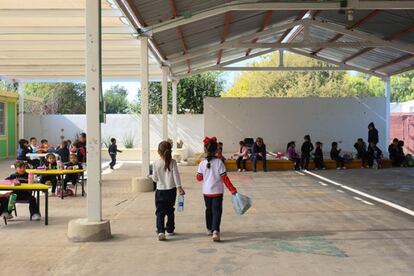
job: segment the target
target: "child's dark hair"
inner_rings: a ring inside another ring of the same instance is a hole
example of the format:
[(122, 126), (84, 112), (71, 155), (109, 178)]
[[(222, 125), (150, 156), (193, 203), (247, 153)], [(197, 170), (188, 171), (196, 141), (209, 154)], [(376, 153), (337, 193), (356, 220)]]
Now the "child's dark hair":
[(311, 141), (310, 135), (305, 135), (304, 138), (304, 140)]
[(33, 140), (37, 140), (36, 137), (31, 137), (30, 140), (31, 143)]
[(218, 146), (217, 142), (212, 139), (210, 139), (205, 145), (205, 149), (207, 153), (207, 157), (206, 158), (208, 162), (207, 164), (207, 168), (210, 169), (211, 167), (211, 163), (209, 162), (217, 157), (215, 155), (218, 148)]
[(245, 142), (243, 141), (239, 141), (239, 145), (241, 146), (245, 146)]
[(338, 146), (338, 143), (336, 142), (332, 142), (332, 147), (334, 147)]
[(64, 148), (68, 147), (68, 143), (65, 139), (64, 141), (63, 139), (62, 144)]
[(56, 160), (56, 156), (52, 153), (48, 153), (45, 157), (47, 159), (50, 157), (54, 157)]
[(316, 144), (316, 146), (322, 146), (322, 142), (318, 141), (314, 144)]
[(111, 138), (110, 142), (111, 140), (111, 143), (115, 143), (116, 141), (116, 139), (115, 138)]
[(358, 138), (357, 141), (359, 142), (363, 142), (363, 139), (362, 138)]
[(27, 142), (28, 141), (24, 139), (20, 139), (18, 142), (20, 147), (22, 148), (26, 146), (25, 145)]
[(41, 144), (48, 143), (48, 140), (46, 139), (42, 139), (41, 142)]
[(403, 147), (404, 145), (404, 141), (403, 140), (399, 140), (398, 143), (398, 147)]
[(166, 141), (161, 141), (158, 147), (158, 152), (165, 162), (165, 165), (164, 170), (167, 171), (171, 171), (170, 166), (172, 159), (172, 146), (170, 142)]
[(15, 168), (22, 168), (22, 167), (26, 168), (26, 163), (22, 161), (16, 161), (14, 165)]
[(398, 143), (399, 141), (399, 139), (398, 138), (394, 138), (393, 141), (393, 143)]
[(81, 147), (81, 142), (78, 140), (76, 140), (73, 144), (73, 146), (77, 148)]
[(295, 144), (295, 141), (291, 141), (287, 144), (287, 148), (286, 151), (288, 151), (289, 147), (290, 147)]

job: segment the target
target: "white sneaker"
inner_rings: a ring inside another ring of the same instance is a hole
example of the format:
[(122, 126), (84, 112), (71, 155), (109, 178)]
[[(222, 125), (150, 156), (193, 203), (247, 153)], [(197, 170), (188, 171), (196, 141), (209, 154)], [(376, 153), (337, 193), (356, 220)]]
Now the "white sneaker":
[(166, 239), (166, 237), (164, 233), (158, 233), (158, 240), (161, 241), (165, 241)]
[(40, 214), (36, 214), (38, 213), (32, 215), (32, 220), (35, 221), (39, 221), (41, 218)]
[(344, 166), (344, 167), (341, 168), (344, 170), (348, 169)]
[(212, 237), (213, 241), (215, 242), (219, 242), (220, 240), (220, 233), (218, 231), (214, 231)]
[(339, 170), (342, 168), (338, 167), (335, 169)]
[(175, 232), (170, 232), (172, 233), (167, 232), (166, 236), (174, 236), (175, 234)]
[(246, 170), (247, 169), (243, 169), (242, 172), (245, 172)]
[(241, 172), (241, 169), (238, 169), (238, 172)]
[(207, 234), (208, 236), (212, 236), (213, 234), (214, 233), (210, 230), (207, 230)]

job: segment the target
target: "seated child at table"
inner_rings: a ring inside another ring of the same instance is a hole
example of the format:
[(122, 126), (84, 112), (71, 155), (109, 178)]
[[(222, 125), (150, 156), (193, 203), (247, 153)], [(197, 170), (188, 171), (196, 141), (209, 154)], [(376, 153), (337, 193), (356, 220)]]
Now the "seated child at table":
[(59, 155), (62, 163), (66, 163), (69, 162), (69, 158), (70, 152), (69, 150), (67, 141), (63, 140), (59, 146), (56, 149), (55, 153)]
[[(79, 161), (78, 163), (77, 155), (72, 153), (71, 155), (70, 153), (70, 160), (69, 162), (65, 164), (65, 169), (68, 170), (74, 170), (83, 169), (82, 166), (82, 165)], [(79, 178), (79, 174), (66, 174), (65, 177), (63, 187), (64, 191), (65, 189), (66, 191), (67, 185), (70, 181), (75, 186)]]
[(336, 161), (337, 170), (342, 169), (346, 169), (346, 167), (344, 165), (345, 160), (344, 159), (342, 156), (340, 156), (341, 149), (338, 149), (338, 143), (336, 142), (332, 142), (332, 147), (330, 153), (331, 159)]
[(319, 170), (320, 169), (325, 169), (323, 155), (322, 146), (324, 145), (319, 141), (315, 143), (316, 149), (315, 147), (314, 157), (315, 169)]
[(44, 139), (41, 140), (41, 144), (37, 149), (37, 153), (47, 153), (48, 149), (49, 149), (48, 140)]
[[(29, 209), (32, 220), (40, 220), (41, 217), (39, 213), (39, 207), (37, 204), (36, 199), (32, 194), (32, 192), (26, 191), (16, 191), (14, 192), (17, 196), (16, 200), (18, 201), (22, 200), (27, 201), (29, 201)], [(26, 165), (25, 163), (21, 161), (17, 161), (15, 164), (15, 168), (16, 172), (5, 179), (8, 180), (17, 180), (21, 183), (28, 183), (28, 174), (26, 171)]]
[(29, 159), (26, 155), (31, 152), (30, 150), (28, 141), (24, 139), (20, 139), (18, 143), (19, 143), (18, 149), (17, 152), (17, 160), (22, 161), (28, 161)]
[(71, 153), (75, 153), (77, 155), (78, 159), (79, 162), (84, 163), (86, 162), (86, 149), (83, 145), (79, 140), (76, 140), (73, 144), (73, 146), (71, 150)]
[(29, 147), (29, 148), (31, 151), (31, 153), (36, 153), (37, 151), (37, 141), (36, 137), (31, 137), (29, 141), (30, 142)]
[[(55, 175), (42, 175), (40, 179), (40, 182), (44, 184), (48, 183), (49, 181), (52, 185), (52, 194), (50, 195), (54, 195), (56, 191), (57, 181), (57, 176)], [(47, 169), (57, 169), (57, 165), (56, 156), (52, 153), (50, 153), (46, 155), (46, 160), (45, 164), (44, 164)]]

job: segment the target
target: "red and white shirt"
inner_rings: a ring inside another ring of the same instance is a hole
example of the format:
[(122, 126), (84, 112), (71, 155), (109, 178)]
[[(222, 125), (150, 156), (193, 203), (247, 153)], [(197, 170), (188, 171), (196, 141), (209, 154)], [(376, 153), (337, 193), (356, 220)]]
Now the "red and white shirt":
[(205, 196), (213, 197), (223, 195), (224, 191), (224, 184), (228, 188), (231, 193), (237, 192), (236, 188), (232, 184), (227, 176), (226, 168), (222, 160), (217, 158), (213, 158), (215, 159), (210, 160), (210, 168), (207, 168), (208, 160), (203, 160), (199, 165), (197, 173), (197, 180), (203, 181), (203, 185), (202, 190)]

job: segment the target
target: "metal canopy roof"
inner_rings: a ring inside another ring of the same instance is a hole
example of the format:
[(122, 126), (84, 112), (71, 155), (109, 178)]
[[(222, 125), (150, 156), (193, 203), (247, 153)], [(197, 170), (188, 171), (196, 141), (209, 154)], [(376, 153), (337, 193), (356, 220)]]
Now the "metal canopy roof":
[[(0, 0), (0, 78), (24, 82), (35, 81), (83, 81), (85, 77), (85, 0), (30, 0), (18, 1)], [(140, 80), (140, 48), (136, 30), (128, 21), (121, 10), (112, 2), (102, 1), (102, 67), (104, 80)], [(161, 79), (161, 71), (157, 63), (151, 58), (150, 63), (150, 77), (156, 79)]]
[(360, 71), (381, 77), (385, 77), (414, 69), (414, 1), (336, 0), (314, 1), (284, 1), (280, 0), (268, 1), (191, 0), (117, 0), (118, 4), (122, 8), (141, 34), (150, 36), (152, 50), (164, 64), (169, 66), (173, 76), (184, 77), (194, 73), (212, 70), (231, 70), (226, 66), (246, 59), (282, 49), (330, 63), (339, 69)]

